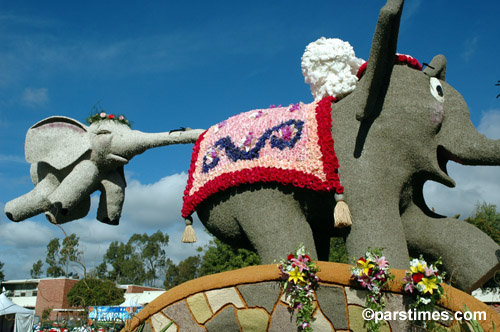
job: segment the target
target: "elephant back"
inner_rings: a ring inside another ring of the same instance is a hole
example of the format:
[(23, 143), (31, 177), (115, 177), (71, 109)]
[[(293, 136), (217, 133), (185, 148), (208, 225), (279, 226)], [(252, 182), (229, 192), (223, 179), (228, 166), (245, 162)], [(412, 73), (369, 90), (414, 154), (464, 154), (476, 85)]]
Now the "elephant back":
[(55, 116), (44, 119), (32, 126), (27, 132), (25, 144), (25, 156), (28, 163), (46, 162), (57, 169), (61, 169), (70, 165), (74, 162), (90, 149), (90, 143), (88, 131), (88, 127), (73, 119), (61, 116)]

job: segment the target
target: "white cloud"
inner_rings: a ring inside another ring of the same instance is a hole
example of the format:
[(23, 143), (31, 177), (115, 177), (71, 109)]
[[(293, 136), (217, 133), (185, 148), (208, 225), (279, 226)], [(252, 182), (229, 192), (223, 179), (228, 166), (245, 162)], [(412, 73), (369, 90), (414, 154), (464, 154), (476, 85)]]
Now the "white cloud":
[(480, 123), (478, 127), (478, 131), (482, 133), (491, 139), (500, 139), (500, 109), (493, 109), (483, 113)]
[(48, 89), (46, 88), (26, 88), (23, 93), (22, 100), (22, 102), (26, 105), (30, 107), (39, 107), (43, 106), (47, 104), (49, 99), (48, 94)]
[(472, 38), (470, 38), (465, 40), (464, 45), (464, 50), (462, 53), (462, 57), (465, 61), (469, 61), (474, 53), (476, 52), (478, 45), (479, 38), (480, 37), (476, 36)]
[[(84, 251), (84, 258), (83, 262), (88, 270), (95, 268), (102, 260), (104, 254), (112, 241), (127, 242), (133, 233), (146, 233), (151, 234), (159, 230), (169, 235), (169, 244), (166, 250), (169, 258), (176, 263), (192, 255), (198, 254), (195, 248), (206, 246), (212, 237), (204, 231), (204, 227), (196, 216), (193, 225), (198, 238), (197, 242), (193, 244), (186, 244), (181, 242), (185, 224), (181, 216), (182, 195), (187, 181), (187, 175), (184, 173), (167, 176), (152, 184), (142, 184), (137, 180), (131, 179), (127, 188), (126, 195), (122, 217), (118, 226), (113, 226), (101, 223), (94, 219), (99, 198), (95, 194), (92, 198), (92, 206), (88, 216), (83, 219), (65, 224), (60, 226), (66, 234), (75, 233), (80, 239), (80, 249)], [(49, 241), (55, 237), (62, 239), (64, 235), (63, 231), (56, 226), (49, 224), (42, 215), (31, 220), (15, 223), (8, 221), (5, 216), (1, 216), (0, 229), (0, 261), (5, 263), (4, 272), (7, 279), (21, 279), (29, 277), (30, 270), (34, 262), (40, 259), (45, 260), (46, 248)], [(74, 270), (81, 273), (80, 267)], [(0, 207), (3, 212), (3, 206), (0, 202)]]

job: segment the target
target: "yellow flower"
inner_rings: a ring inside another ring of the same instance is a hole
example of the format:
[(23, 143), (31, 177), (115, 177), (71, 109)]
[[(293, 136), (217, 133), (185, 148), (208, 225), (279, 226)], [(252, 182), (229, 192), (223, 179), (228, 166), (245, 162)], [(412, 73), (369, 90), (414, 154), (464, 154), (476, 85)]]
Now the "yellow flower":
[(424, 293), (430, 292), (428, 293), (433, 294), (433, 289), (438, 289), (438, 287), (435, 281), (436, 281), (436, 278), (422, 278), (422, 280), (417, 284), (423, 285), (425, 288)]
[(304, 278), (303, 280), (304, 274), (304, 273), (299, 271), (298, 267), (294, 267), (296, 268), (294, 270), (289, 272), (289, 277), (288, 282), (293, 281), (295, 285), (298, 281), (305, 282)]
[(410, 266), (410, 270), (412, 274), (419, 273), (424, 273), (425, 271), (424, 266), (422, 266), (420, 262), (418, 262), (416, 267), (414, 266)]
[(369, 259), (365, 260), (363, 259), (359, 259), (357, 262), (357, 267), (363, 270), (363, 272), (367, 277), (369, 274), (369, 270), (374, 267), (374, 265)]

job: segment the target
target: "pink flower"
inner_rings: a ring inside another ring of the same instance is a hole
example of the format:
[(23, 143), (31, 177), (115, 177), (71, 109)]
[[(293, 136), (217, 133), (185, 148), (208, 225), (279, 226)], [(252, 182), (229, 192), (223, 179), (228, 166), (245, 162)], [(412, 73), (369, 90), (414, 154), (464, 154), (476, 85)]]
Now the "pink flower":
[(413, 291), (414, 286), (412, 282), (409, 282), (405, 284), (404, 289), (405, 292), (409, 292), (412, 293)]
[(424, 267), (425, 275), (426, 277), (433, 276), (436, 271), (431, 268), (433, 267), (429, 268), (426, 266)]
[(107, 114), (105, 112), (101, 112), (100, 115), (100, 117), (104, 119), (105, 117), (106, 119)]
[(120, 115), (118, 119), (121, 121), (125, 120), (124, 119), (124, 116), (122, 115)]
[(376, 263), (380, 268), (384, 268), (389, 266), (389, 264), (387, 260), (386, 261), (385, 256), (383, 256), (381, 257), (376, 259)]
[(309, 269), (306, 264), (302, 256), (300, 255), (298, 255), (298, 258), (295, 258), (291, 259), (291, 260), (296, 267), (298, 267), (300, 272), (303, 272), (303, 270), (309, 270)]

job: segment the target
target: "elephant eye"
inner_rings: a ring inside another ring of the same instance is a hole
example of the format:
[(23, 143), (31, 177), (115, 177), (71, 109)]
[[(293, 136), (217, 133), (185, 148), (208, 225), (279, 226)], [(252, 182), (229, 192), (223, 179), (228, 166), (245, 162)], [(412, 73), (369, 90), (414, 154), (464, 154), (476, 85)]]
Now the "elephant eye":
[(444, 92), (440, 82), (437, 78), (433, 77), (431, 77), (430, 80), (430, 91), (434, 98), (440, 102), (443, 103), (445, 98), (444, 97)]
[(111, 134), (111, 131), (107, 130), (99, 130), (97, 133), (97, 135)]

